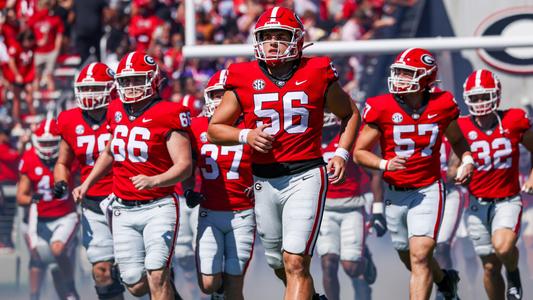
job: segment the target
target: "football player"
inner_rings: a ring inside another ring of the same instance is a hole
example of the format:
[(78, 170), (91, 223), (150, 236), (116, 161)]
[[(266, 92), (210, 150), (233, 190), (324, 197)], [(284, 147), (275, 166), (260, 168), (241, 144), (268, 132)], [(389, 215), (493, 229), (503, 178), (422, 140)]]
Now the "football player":
[(112, 196), (108, 197), (102, 204), (111, 215), (115, 259), (118, 264), (122, 281), (134, 296), (141, 296), (149, 292), (152, 299), (171, 299), (179, 297), (170, 278), (169, 273), (179, 222), (179, 210), (178, 199), (174, 192), (174, 185), (191, 175), (192, 162), (188, 130), (190, 120), (188, 111), (178, 104), (159, 98), (158, 89), (161, 80), (158, 67), (153, 58), (141, 52), (130, 52), (120, 60), (115, 77), (120, 101), (112, 101), (108, 107), (107, 123), (113, 136), (111, 141), (100, 155), (89, 175), (82, 184), (73, 191), (76, 201), (82, 200), (93, 185), (112, 168), (113, 174)]
[[(249, 144), (252, 148), (252, 172), (254, 176), (255, 209), (258, 232), (264, 246), (268, 264), (274, 269), (277, 276), (286, 284), (285, 299), (310, 299), (315, 296), (312, 277), (308, 269), (320, 227), (328, 183), (339, 184), (344, 181), (346, 162), (356, 137), (360, 121), (359, 112), (348, 94), (339, 86), (337, 73), (328, 57), (303, 57), (304, 28), (298, 16), (290, 9), (276, 6), (265, 11), (259, 18), (253, 31), (254, 46), (256, 61), (232, 64), (229, 68), (225, 86), (227, 90), (209, 125), (208, 134), (210, 142), (221, 145)], [(321, 152), (321, 137), (325, 107), (341, 120), (341, 136), (334, 156), (325, 168)], [(244, 129), (235, 127), (235, 121), (244, 113)]]
[[(374, 283), (376, 279), (376, 267), (371, 259), (371, 255), (366, 245), (366, 237), (367, 233), (365, 205), (367, 201), (365, 196), (369, 185), (376, 202), (382, 202), (382, 195), (381, 178), (378, 171), (373, 170), (370, 178), (365, 170), (355, 164), (352, 160), (348, 160), (346, 170), (346, 181), (340, 185), (333, 185), (328, 188), (324, 213), (317, 243), (317, 251), (321, 258), (323, 274), (323, 283), (327, 297), (331, 300), (340, 300), (340, 288), (338, 278), (339, 261), (345, 273), (350, 277), (356, 293), (356, 299), (371, 299), (371, 289), (369, 285)], [(338, 129), (340, 125), (337, 118), (332, 113), (325, 113), (324, 118), (324, 126), (322, 140), (323, 157), (326, 163), (333, 157), (339, 141)], [(379, 237), (383, 236), (386, 231), (386, 222), (382, 212), (375, 212), (373, 224)]]
[(20, 175), (16, 195), (18, 204), (24, 206), (31, 206), (28, 224), (28, 242), (31, 253), (30, 260), (30, 285), (31, 299), (39, 299), (39, 291), (47, 264), (53, 263), (57, 265), (62, 284), (56, 288), (61, 299), (79, 299), (74, 282), (74, 276), (73, 263), (71, 259), (73, 251), (76, 245), (75, 238), (78, 229), (79, 219), (78, 215), (75, 211), (75, 202), (66, 194), (61, 197), (55, 197), (53, 191), (54, 182), (53, 169), (59, 153), (59, 144), (61, 139), (55, 119), (49, 118), (41, 122), (31, 137), (32, 147), (23, 154), (19, 167)]
[[(179, 230), (176, 242), (174, 257), (174, 269), (177, 274), (177, 268), (179, 268), (184, 279), (178, 287), (177, 287), (180, 294), (184, 299), (201, 299), (199, 286), (197, 282), (195, 250), (198, 220), (198, 206), (191, 208), (187, 206), (185, 197), (183, 196), (184, 192), (182, 187), (182, 183), (178, 183), (175, 187), (175, 193), (179, 196), (180, 209)], [(199, 191), (200, 184), (196, 187)], [(196, 179), (196, 182), (200, 182), (201, 180)], [(197, 173), (195, 177), (199, 176)]]
[[(391, 234), (393, 244), (405, 266), (411, 271), (410, 290), (410, 299), (426, 299), (430, 296), (433, 282), (437, 283), (439, 291), (448, 299), (457, 299), (457, 285), (459, 278), (457, 272), (453, 270), (443, 271), (433, 257), (433, 252), (441, 223), (444, 206), (445, 192), (441, 177), (440, 166), (440, 150), (444, 134), (448, 138), (453, 150), (462, 158), (462, 165), (456, 181), (463, 184), (470, 178), (473, 168), (473, 161), (466, 142), (459, 130), (456, 119), (459, 115), (459, 110), (452, 95), (445, 91), (430, 91), (437, 78), (437, 64), (433, 55), (427, 49), (411, 48), (400, 53), (390, 67), (391, 71), (388, 81), (389, 93), (368, 99), (363, 114), (365, 124), (356, 144), (354, 156), (358, 163), (369, 168), (383, 170), (383, 177), (386, 183), (385, 196), (387, 227)], [(377, 156), (371, 151), (377, 141), (380, 141), (382, 157)]]
[[(529, 151), (533, 153), (533, 131), (532, 126), (525, 112), (521, 109), (498, 110), (501, 100), (501, 84), (495, 74), (485, 69), (473, 71), (464, 84), (464, 100), (469, 109), (470, 115), (459, 118), (460, 129), (466, 137), (472, 151), (476, 165), (472, 179), (468, 186), (471, 200), (466, 212), (468, 234), (474, 245), (476, 253), (480, 256), (484, 271), (484, 286), (489, 299), (504, 299), (506, 293), (507, 299), (522, 299), (522, 289), (518, 264), (518, 249), (516, 245), (520, 229), (523, 206), (520, 194), (519, 175), (519, 144), (522, 143)], [(528, 193), (533, 193), (533, 176), (530, 176), (522, 188)], [(501, 273), (502, 265), (506, 267), (507, 291)]]
[[(196, 154), (198, 167), (201, 175), (201, 193), (193, 192), (195, 177), (183, 183), (187, 204), (191, 206), (200, 203), (196, 248), (198, 271), (198, 280), (201, 289), (204, 293), (213, 295), (213, 299), (243, 299), (243, 283), (245, 273), (253, 252), (256, 226), (252, 200), (247, 193), (253, 182), (250, 157), (251, 149), (249, 145), (218, 146), (211, 143), (207, 140), (207, 129), (209, 120), (218, 105), (224, 93), (224, 81), (228, 70), (222, 70), (213, 75), (209, 81), (205, 91), (206, 104), (203, 115), (192, 119), (191, 128), (194, 140), (193, 148)], [(237, 126), (244, 128), (241, 121)]]
[[(445, 205), (442, 217), (442, 221), (437, 238), (434, 256), (440, 267), (444, 269), (452, 269), (453, 265), (451, 248), (452, 240), (454, 239), (456, 231), (463, 215), (463, 200), (457, 187), (454, 183), (454, 179), (455, 173), (448, 172), (448, 165), (455, 162), (455, 160), (451, 159), (452, 151), (451, 146), (446, 137), (444, 137), (440, 149), (440, 164), (441, 176), (446, 192)], [(438, 290), (437, 293), (436, 300), (443, 299), (445, 298)]]
[[(110, 140), (111, 136), (106, 127), (105, 118), (108, 106), (112, 98), (116, 95), (114, 85), (114, 73), (106, 64), (94, 62), (88, 65), (82, 69), (74, 84), (75, 96), (78, 107), (62, 112), (58, 118), (58, 125), (62, 140), (60, 144), (59, 155), (54, 171), (54, 177), (56, 181), (54, 185), (54, 197), (61, 198), (67, 194), (71, 167), (76, 159), (81, 167), (81, 180), (85, 181), (94, 166), (95, 162)], [(99, 205), (101, 201), (112, 193), (112, 174), (108, 173), (90, 188), (81, 203), (83, 212), (82, 216), (83, 244), (86, 249), (88, 259), (92, 266), (92, 272), (95, 283), (95, 288), (99, 299), (122, 299), (124, 289), (118, 277), (118, 269), (113, 266), (114, 260), (112, 236), (105, 217)]]

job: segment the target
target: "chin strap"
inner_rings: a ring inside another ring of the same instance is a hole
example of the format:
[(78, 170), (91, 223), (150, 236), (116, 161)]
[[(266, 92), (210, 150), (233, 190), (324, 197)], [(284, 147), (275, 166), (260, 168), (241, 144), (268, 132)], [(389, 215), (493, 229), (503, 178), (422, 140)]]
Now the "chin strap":
[(501, 119), (496, 109), (494, 112), (493, 110), (493, 113), (496, 117), (498, 121), (499, 130), (500, 134), (504, 135), (505, 131), (503, 127)]

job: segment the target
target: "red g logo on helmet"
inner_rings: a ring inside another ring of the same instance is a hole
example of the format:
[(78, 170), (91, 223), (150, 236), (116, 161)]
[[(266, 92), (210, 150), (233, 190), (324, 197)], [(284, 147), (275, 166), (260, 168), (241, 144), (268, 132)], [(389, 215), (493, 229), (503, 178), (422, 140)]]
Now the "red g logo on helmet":
[(106, 65), (102, 63), (96, 62), (88, 65), (81, 70), (74, 85), (76, 100), (79, 107), (84, 110), (92, 110), (101, 108), (107, 106), (114, 95), (115, 97), (114, 80), (114, 72)]
[(465, 103), (468, 107), (470, 114), (477, 116), (486, 115), (492, 113), (499, 107), (501, 91), (501, 83), (495, 74), (488, 70), (482, 69), (475, 71), (468, 76), (463, 86), (464, 90), (463, 97)]
[(223, 70), (217, 71), (209, 80), (207, 85), (204, 90), (204, 101), (205, 99), (204, 114), (205, 116), (210, 117), (214, 114), (214, 111), (219, 104), (220, 104), (221, 98), (217, 98), (213, 97), (213, 92), (218, 91), (223, 91), (228, 71), (224, 68)]
[(389, 92), (395, 94), (410, 93), (422, 91), (430, 88), (435, 83), (438, 69), (435, 58), (429, 51), (419, 48), (412, 48), (405, 50), (398, 55), (390, 68), (390, 74), (388, 81)]
[(32, 144), (36, 151), (36, 153), (41, 159), (45, 160), (49, 160), (57, 158), (59, 153), (59, 145), (61, 138), (59, 134), (59, 130), (55, 119), (47, 118), (39, 124), (32, 134), (31, 139)]
[[(270, 65), (275, 65), (284, 62), (300, 58), (302, 54), (304, 38), (304, 28), (302, 23), (296, 14), (288, 8), (276, 6), (264, 12), (259, 18), (255, 26), (253, 33), (253, 44), (256, 59), (264, 61)], [(265, 33), (273, 30), (283, 30), (289, 32), (291, 36), (290, 41), (272, 41), (263, 39)], [(265, 52), (265, 45), (268, 43), (278, 43), (277, 48), (278, 52), (275, 54)], [(286, 46), (286, 50), (281, 53), (281, 45)]]
[(156, 94), (160, 83), (160, 76), (158, 67), (155, 61), (152, 57), (141, 52), (130, 52), (123, 57), (119, 63), (115, 77), (117, 81), (118, 93), (122, 102), (127, 103), (132, 103), (141, 101), (150, 98)]

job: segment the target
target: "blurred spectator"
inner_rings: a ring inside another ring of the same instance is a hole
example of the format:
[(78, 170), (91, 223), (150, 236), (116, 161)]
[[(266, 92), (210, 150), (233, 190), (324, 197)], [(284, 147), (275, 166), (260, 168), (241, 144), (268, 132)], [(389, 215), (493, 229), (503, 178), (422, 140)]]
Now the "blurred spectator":
[(132, 16), (128, 30), (131, 39), (133, 43), (133, 46), (136, 51), (142, 51), (146, 52), (148, 49), (154, 33), (158, 27), (163, 25), (164, 21), (155, 15), (154, 6), (153, 2), (150, 0), (133, 0), (138, 10), (138, 14)]
[(3, 37), (4, 37), (4, 41), (7, 47), (13, 43), (16, 43), (17, 36), (20, 31), (20, 25), (17, 19), (16, 13), (14, 9), (10, 8), (5, 10), (5, 18), (0, 30)]
[(23, 24), (32, 16), (37, 12), (38, 8), (37, 9), (38, 0), (16, 0), (15, 3), (16, 16), (19, 21)]
[(30, 115), (35, 115), (36, 111), (33, 105), (33, 82), (35, 78), (34, 53), (35, 49), (35, 38), (33, 32), (28, 30), (18, 34), (17, 43), (13, 43), (8, 47), (9, 61), (5, 64), (3, 64), (2, 70), (5, 78), (9, 84), (9, 89), (13, 94), (13, 101), (12, 116), (17, 127), (21, 127), (20, 120), (20, 99), (24, 91), (25, 96), (24, 98)]
[(100, 47), (100, 41), (104, 32), (104, 25), (107, 21), (110, 14), (107, 0), (74, 0), (74, 12), (76, 17), (74, 25), (75, 39), (75, 45), (81, 59), (81, 64), (84, 65), (91, 52), (93, 52), (99, 62), (101, 58)]
[(39, 9), (28, 21), (28, 26), (34, 31), (36, 39), (37, 45), (35, 52), (35, 65), (38, 71), (38, 84), (42, 86), (45, 81), (49, 91), (56, 90), (52, 76), (58, 54), (61, 47), (64, 29), (64, 25), (60, 17), (54, 14), (54, 10), (53, 9), (55, 4), (54, 0), (39, 0)]
[(13, 223), (15, 212), (15, 198), (6, 196), (3, 191), (3, 185), (15, 184), (18, 178), (18, 172), (17, 168), (20, 157), (20, 152), (11, 147), (9, 141), (9, 129), (8, 129), (2, 125), (0, 128), (0, 252), (9, 252), (13, 251), (14, 246), (12, 241), (11, 234), (13, 227)]

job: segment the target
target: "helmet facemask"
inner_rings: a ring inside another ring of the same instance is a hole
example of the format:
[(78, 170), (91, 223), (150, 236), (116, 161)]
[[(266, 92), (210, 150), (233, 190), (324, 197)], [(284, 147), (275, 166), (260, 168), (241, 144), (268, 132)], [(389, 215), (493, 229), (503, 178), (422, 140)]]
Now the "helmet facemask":
[[(292, 28), (287, 26), (277, 25), (273, 25), (269, 26), (264, 26), (255, 30), (253, 37), (253, 43), (256, 59), (264, 61), (269, 65), (274, 65), (299, 58), (301, 54), (300, 44), (303, 43), (304, 32), (297, 28)], [(279, 31), (287, 31), (290, 35), (290, 39), (284, 40), (279, 40)], [(272, 36), (268, 36), (268, 32), (278, 32), (276, 41), (272, 39)], [(277, 53), (267, 53), (265, 47), (271, 47), (277, 50)], [(282, 47), (286, 48), (282, 53)], [(271, 46), (277, 44), (277, 47)]]
[(57, 158), (59, 154), (59, 146), (61, 138), (60, 136), (56, 136), (49, 133), (46, 133), (41, 136), (36, 136), (38, 135), (33, 134), (31, 138), (33, 147), (34, 147), (38, 156), (42, 159), (47, 161), (52, 160)]
[(111, 99), (111, 94), (115, 87), (113, 80), (108, 82), (89, 82), (75, 83), (75, 95), (76, 101), (79, 107), (84, 110), (94, 110), (108, 106)]
[(205, 90), (204, 95), (205, 102), (204, 109), (204, 115), (210, 118), (211, 117), (213, 116), (215, 110), (219, 105), (222, 99), (222, 97), (224, 93), (224, 89), (220, 87), (214, 87), (212, 88), (208, 90), (208, 89)]
[(436, 69), (434, 67), (428, 70), (423, 68), (419, 68), (402, 64), (392, 64), (390, 68), (390, 75), (388, 79), (388, 84), (389, 92), (393, 94), (400, 94), (420, 92), (422, 86), (424, 85), (422, 81), (425, 77), (430, 75)]
[(465, 103), (468, 107), (470, 114), (476, 116), (480, 116), (487, 115), (494, 112), (498, 108), (500, 100), (499, 93), (498, 89), (495, 88), (489, 89), (478, 87), (464, 92), (463, 96)]
[(158, 85), (154, 81), (156, 79), (158, 71), (138, 72), (129, 72), (125, 70), (116, 75), (117, 85), (117, 91), (122, 102), (125, 103), (133, 103), (137, 102), (142, 101), (151, 97), (156, 93), (155, 88)]

